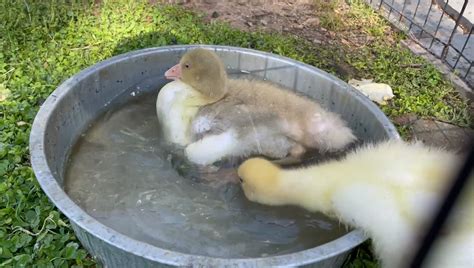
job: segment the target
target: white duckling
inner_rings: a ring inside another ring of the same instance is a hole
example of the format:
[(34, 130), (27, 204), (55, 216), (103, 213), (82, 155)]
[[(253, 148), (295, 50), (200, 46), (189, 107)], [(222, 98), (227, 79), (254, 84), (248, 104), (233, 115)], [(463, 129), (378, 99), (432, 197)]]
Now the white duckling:
[[(400, 141), (388, 141), (379, 144), (362, 148), (347, 155), (344, 159), (298, 169), (285, 170), (266, 160), (258, 158), (248, 159), (238, 169), (245, 195), (249, 200), (269, 205), (298, 205), (314, 212), (321, 212), (339, 219), (343, 223), (362, 229), (372, 238), (376, 255), (380, 258), (383, 267), (405, 267), (420, 238), (420, 232), (436, 210), (450, 185), (453, 176), (460, 166), (462, 158), (456, 154), (439, 149), (429, 148), (419, 144), (410, 144)], [(471, 182), (465, 190), (460, 203), (450, 218), (448, 227), (439, 239), (426, 267), (474, 267), (474, 182), (471, 174)]]
[[(156, 107), (157, 114), (162, 130), (165, 139), (169, 142), (183, 146), (189, 144), (192, 140), (192, 134), (190, 130), (190, 126), (193, 119), (197, 113), (201, 104), (208, 103), (202, 95), (191, 87), (179, 80), (177, 80), (167, 84), (160, 90), (157, 98)], [(168, 74), (167, 77), (171, 77)]]
[[(236, 157), (257, 154), (278, 158), (284, 157), (289, 154), (295, 157), (299, 157), (308, 149), (312, 148), (324, 151), (335, 151), (340, 150), (355, 140), (355, 136), (338, 115), (325, 110), (316, 103), (304, 97), (264, 81), (237, 79), (228, 79), (222, 62), (214, 52), (198, 48), (187, 52), (181, 59), (179, 64), (170, 69), (167, 73), (169, 78), (176, 78), (193, 88), (199, 95), (197, 105), (201, 107), (195, 115), (190, 128), (191, 136), (198, 138), (186, 146), (185, 153), (189, 160), (200, 165), (207, 165), (232, 156)], [(167, 112), (164, 107), (158, 114), (160, 121), (166, 124), (163, 114)]]
[[(175, 80), (167, 84), (159, 91), (156, 104), (156, 108), (157, 114), (165, 139), (169, 142), (183, 146), (189, 144), (192, 140), (192, 134), (190, 130), (190, 126), (193, 119), (201, 106), (214, 102), (222, 98), (222, 95), (212, 95), (216, 92), (203, 94), (191, 86), (192, 84), (184, 82), (180, 79), (182, 76), (182, 66), (189, 66), (181, 63), (187, 58), (186, 54), (179, 63), (165, 72), (165, 78)], [(220, 71), (220, 68), (211, 68), (210, 72)]]

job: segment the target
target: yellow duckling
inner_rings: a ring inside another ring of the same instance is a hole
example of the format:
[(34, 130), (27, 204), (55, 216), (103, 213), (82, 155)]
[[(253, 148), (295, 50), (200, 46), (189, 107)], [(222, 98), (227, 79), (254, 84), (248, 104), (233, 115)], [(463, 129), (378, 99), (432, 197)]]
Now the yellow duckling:
[[(388, 141), (379, 144), (365, 147), (348, 154), (345, 158), (303, 168), (285, 170), (266, 160), (259, 158), (248, 159), (239, 167), (238, 171), (244, 193), (249, 200), (269, 205), (297, 205), (314, 212), (320, 212), (337, 218), (342, 222), (351, 226), (362, 229), (373, 239), (375, 252), (380, 259), (383, 267), (403, 267), (410, 258), (420, 237), (420, 232), (438, 207), (463, 159), (456, 154), (439, 149), (426, 147), (421, 144), (408, 144), (402, 141)], [(449, 221), (445, 232), (439, 239), (426, 267), (474, 267), (474, 184), (472, 176), (470, 182), (460, 202)]]

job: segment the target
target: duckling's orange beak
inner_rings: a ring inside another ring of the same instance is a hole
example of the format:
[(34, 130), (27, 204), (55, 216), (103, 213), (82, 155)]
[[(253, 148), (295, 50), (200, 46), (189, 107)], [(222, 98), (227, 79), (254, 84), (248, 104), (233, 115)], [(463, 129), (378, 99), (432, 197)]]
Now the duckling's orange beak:
[(180, 79), (181, 77), (181, 66), (178, 62), (178, 64), (172, 67), (168, 70), (165, 73), (165, 75), (166, 79), (175, 80)]

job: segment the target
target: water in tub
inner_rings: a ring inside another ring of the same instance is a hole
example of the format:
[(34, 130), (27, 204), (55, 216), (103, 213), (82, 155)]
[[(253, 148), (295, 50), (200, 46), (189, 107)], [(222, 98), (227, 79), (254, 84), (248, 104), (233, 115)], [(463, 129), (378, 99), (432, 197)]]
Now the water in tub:
[(347, 231), (344, 227), (320, 214), (314, 214), (295, 207), (269, 207), (248, 202), (237, 184), (229, 184), (218, 188), (214, 188), (177, 171), (176, 164), (182, 165), (183, 161), (169, 161), (179, 154), (179, 150), (166, 145), (161, 138), (155, 110), (156, 94), (133, 97), (131, 101), (107, 112), (96, 121), (79, 139), (72, 151), (66, 173), (65, 188), (74, 201), (90, 215), (106, 225), (127, 236), (159, 247), (184, 253), (227, 258), (259, 257), (285, 254), (311, 248), (333, 240)]

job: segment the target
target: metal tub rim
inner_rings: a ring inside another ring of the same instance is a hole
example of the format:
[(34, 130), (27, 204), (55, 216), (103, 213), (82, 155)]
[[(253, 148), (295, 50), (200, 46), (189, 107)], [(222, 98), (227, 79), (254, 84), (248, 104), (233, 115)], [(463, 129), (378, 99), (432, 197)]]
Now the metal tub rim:
[(214, 265), (219, 266), (223, 265), (262, 266), (287, 265), (296, 266), (314, 263), (346, 252), (360, 244), (367, 239), (362, 230), (356, 229), (334, 240), (316, 247), (288, 254), (255, 258), (221, 258), (195, 255), (177, 252), (155, 246), (133, 239), (110, 228), (90, 216), (69, 197), (55, 178), (54, 173), (49, 166), (44, 148), (46, 144), (45, 137), (47, 124), (55, 107), (68, 92), (72, 85), (105, 67), (114, 63), (128, 60), (136, 56), (163, 51), (173, 52), (196, 47), (203, 47), (209, 49), (238, 52), (254, 55), (276, 58), (289, 64), (304, 68), (328, 77), (335, 83), (351, 91), (375, 116), (383, 125), (388, 134), (389, 138), (398, 139), (400, 138), (394, 126), (375, 104), (359, 92), (338, 78), (314, 67), (288, 58), (265, 52), (250, 49), (225, 46), (201, 45), (177, 45), (143, 49), (126, 53), (107, 59), (85, 69), (74, 75), (65, 81), (51, 93), (41, 107), (34, 120), (30, 136), (29, 145), (32, 168), (41, 187), (54, 205), (74, 224), (113, 247), (117, 248), (137, 256), (156, 262), (171, 265)]

